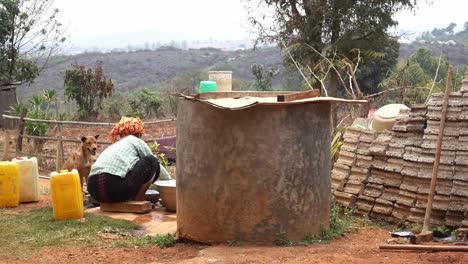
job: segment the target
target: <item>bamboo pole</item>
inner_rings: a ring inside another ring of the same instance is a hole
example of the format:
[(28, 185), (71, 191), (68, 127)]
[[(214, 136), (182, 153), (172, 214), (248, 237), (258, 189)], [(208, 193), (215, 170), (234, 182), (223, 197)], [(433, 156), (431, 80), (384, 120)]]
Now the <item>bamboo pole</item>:
[(447, 112), (449, 96), (450, 96), (451, 85), (452, 77), (452, 69), (450, 66), (448, 70), (448, 75), (445, 92), (443, 100), (443, 104), (442, 108), (441, 117), (440, 127), (438, 132), (438, 136), (434, 163), (433, 170), (430, 187), (430, 191), (428, 196), (428, 200), (426, 209), (422, 231), (421, 233), (427, 232), (430, 224), (430, 217), (431, 217), (433, 201), (439, 166), (441, 153), (441, 149), (443, 140), (443, 131), (444, 131)]
[(4, 135), (4, 139), (3, 152), (2, 159), (0, 160), (6, 161), (11, 159), (9, 153), (9, 147), (10, 135), (10, 131), (6, 130), (4, 130), (5, 134)]
[[(57, 148), (56, 167), (56, 171), (58, 172), (61, 170), (63, 161), (63, 148), (62, 135), (61, 124), (59, 123), (57, 123), (58, 136), (57, 137), (58, 141), (57, 144)], [(58, 120), (60, 119), (59, 108), (57, 97), (55, 97), (55, 104), (56, 120)]]
[(383, 245), (379, 245), (379, 249), (390, 250), (414, 250), (435, 251), (455, 251), (468, 252), (468, 246), (464, 246), (460, 245), (461, 246), (447, 245), (422, 245), (402, 244), (404, 245), (396, 244), (381, 244)]
[[(91, 122), (73, 121), (68, 121), (50, 120), (38, 119), (26, 118), (22, 118), (26, 121), (37, 122), (46, 123), (61, 124), (76, 125), (80, 125), (101, 126), (115, 126), (116, 123)], [(174, 118), (171, 119), (160, 120), (152, 121), (144, 121), (145, 125), (148, 124), (152, 124), (169, 123), (177, 120)], [(20, 118), (22, 117), (3, 114), (2, 116), (7, 119), (22, 119)]]
[[(24, 134), (20, 136), (23, 138), (36, 139), (40, 139), (53, 141), (57, 141), (59, 139), (56, 137), (36, 136), (26, 135)], [(77, 143), (81, 143), (81, 140), (74, 139), (70, 139), (62, 138), (62, 142), (68, 142)], [(113, 144), (112, 142), (100, 141), (99, 140), (99, 144), (105, 145), (109, 145)], [(151, 143), (151, 144), (158, 140), (159, 139), (154, 139), (150, 140), (146, 140), (143, 142), (147, 143)]]
[(20, 123), (19, 121), (18, 131), (18, 135), (16, 147), (16, 157), (21, 156), (22, 150), (22, 142), (23, 138), (22, 136), (24, 131), (25, 123), (25, 117), (27, 113), (27, 111), (22, 111), (20, 118), (19, 116)]

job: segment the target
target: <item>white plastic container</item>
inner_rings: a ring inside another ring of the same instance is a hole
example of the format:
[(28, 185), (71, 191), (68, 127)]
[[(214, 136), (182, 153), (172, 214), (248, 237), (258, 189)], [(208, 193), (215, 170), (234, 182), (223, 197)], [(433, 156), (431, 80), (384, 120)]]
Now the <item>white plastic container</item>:
[(12, 160), (12, 161), (18, 164), (19, 172), (19, 202), (35, 202), (39, 201), (39, 184), (38, 182), (39, 176), (37, 159), (34, 157), (30, 158), (26, 157), (18, 157)]

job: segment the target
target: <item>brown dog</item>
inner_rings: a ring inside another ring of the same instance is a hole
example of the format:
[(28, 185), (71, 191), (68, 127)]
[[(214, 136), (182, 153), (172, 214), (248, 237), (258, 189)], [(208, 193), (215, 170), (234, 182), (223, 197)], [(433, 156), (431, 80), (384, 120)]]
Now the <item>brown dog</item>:
[(94, 161), (94, 156), (96, 155), (97, 145), (97, 140), (99, 135), (94, 136), (81, 137), (81, 144), (79, 148), (67, 159), (63, 166), (63, 169), (67, 169), (69, 171), (76, 168), (80, 176), (81, 187), (83, 190), (83, 183), (87, 182), (91, 167)]

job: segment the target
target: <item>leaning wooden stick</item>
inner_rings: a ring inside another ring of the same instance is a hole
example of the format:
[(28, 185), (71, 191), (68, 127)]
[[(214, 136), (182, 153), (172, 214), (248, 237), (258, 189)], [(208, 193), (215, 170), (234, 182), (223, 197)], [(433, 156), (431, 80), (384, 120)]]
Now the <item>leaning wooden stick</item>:
[(428, 197), (427, 207), (426, 208), (424, 221), (422, 230), (421, 234), (427, 232), (430, 224), (430, 219), (432, 211), (433, 198), (434, 198), (436, 182), (437, 178), (440, 160), (442, 143), (443, 139), (443, 133), (445, 126), (446, 116), (447, 114), (448, 102), (450, 94), (452, 78), (452, 69), (450, 66), (448, 72), (448, 77), (444, 96), (442, 109), (440, 127), (438, 132), (438, 136), (434, 163), (433, 170), (430, 187), (430, 191)]

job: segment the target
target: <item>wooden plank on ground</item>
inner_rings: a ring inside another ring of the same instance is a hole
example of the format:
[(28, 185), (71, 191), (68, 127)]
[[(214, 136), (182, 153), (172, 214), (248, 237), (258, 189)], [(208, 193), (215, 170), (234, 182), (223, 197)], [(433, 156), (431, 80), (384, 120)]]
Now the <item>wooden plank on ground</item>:
[(444, 245), (424, 245), (396, 244), (384, 244), (379, 246), (379, 249), (384, 250), (413, 250), (434, 251), (453, 251), (464, 252), (468, 252), (468, 246)]
[(287, 102), (304, 99), (321, 96), (320, 95), (320, 89), (316, 89), (307, 91), (301, 92), (297, 92), (286, 94), (278, 95), (277, 97), (277, 101), (280, 102)]
[(101, 211), (108, 212), (115, 212), (136, 213), (147, 213), (151, 211), (152, 209), (152, 203), (148, 201), (127, 201), (129, 202), (111, 203), (100, 203), (100, 207)]

